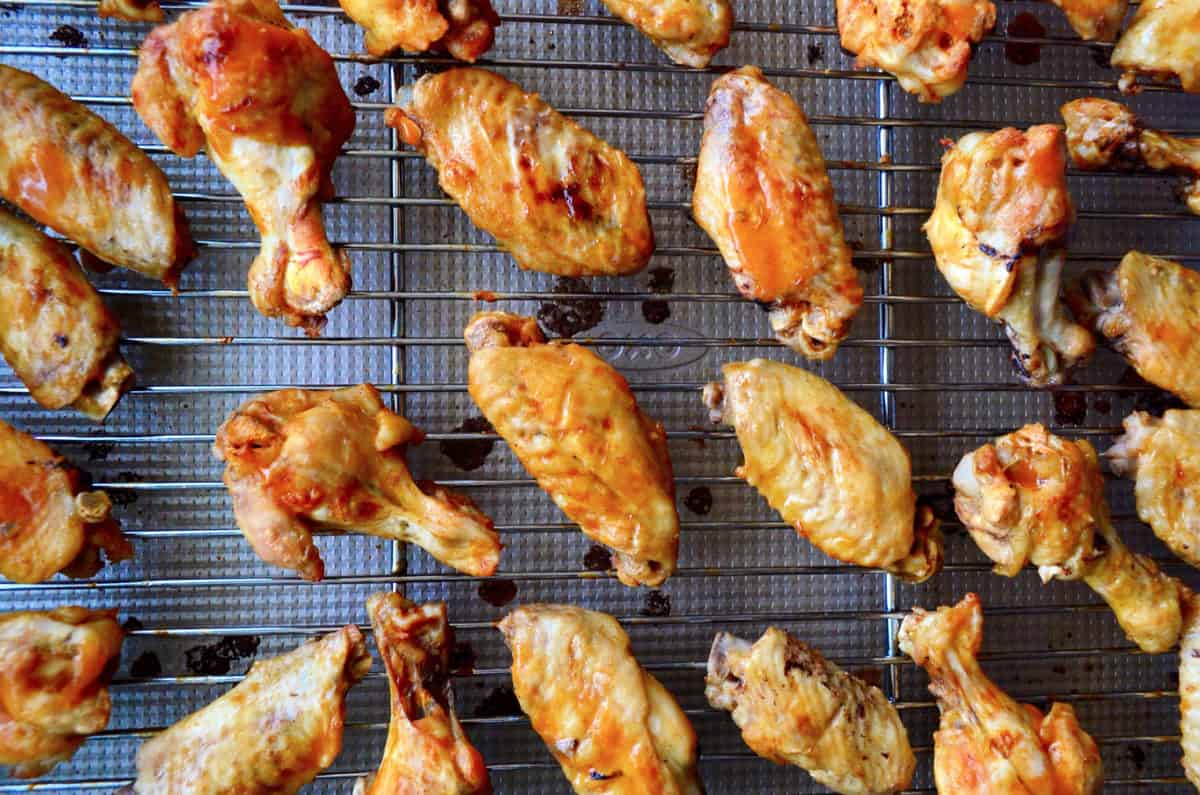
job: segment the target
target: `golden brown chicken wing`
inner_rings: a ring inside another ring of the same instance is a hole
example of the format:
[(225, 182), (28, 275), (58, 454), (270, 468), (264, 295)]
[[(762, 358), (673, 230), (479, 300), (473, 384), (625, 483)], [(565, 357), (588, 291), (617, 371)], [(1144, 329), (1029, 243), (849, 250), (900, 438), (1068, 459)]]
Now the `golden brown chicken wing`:
[(888, 569), (909, 580), (922, 581), (939, 571), (942, 563), (942, 536), (929, 508), (917, 506), (911, 483), (911, 466), (908, 452), (883, 426), (829, 382), (802, 369), (765, 359), (723, 365), (724, 384), (710, 383), (703, 394), (715, 421), (733, 425), (746, 461), (735, 473), (754, 486), (797, 532), (831, 557), (866, 567)]
[(483, 759), (465, 735), (455, 715), (449, 681), (449, 655), (454, 635), (448, 624), (445, 603), (413, 604), (394, 591), (373, 594), (367, 602), (377, 648), (387, 670), (391, 700), (391, 721), (382, 763), (374, 776), (357, 780), (353, 795), (490, 795), (492, 789)]
[(706, 696), (712, 707), (730, 711), (747, 745), (757, 754), (776, 763), (797, 765), (809, 771), (814, 780), (842, 795), (888, 795), (909, 787), (916, 763), (903, 722), (881, 690), (848, 673), (781, 629), (771, 627), (753, 644), (724, 632), (717, 634), (707, 663)]
[(641, 412), (624, 377), (592, 351), (571, 343), (546, 342), (534, 319), (498, 312), (476, 313), (463, 333), (470, 353), (468, 391), (489, 422), (507, 442), (519, 460), (568, 517), (590, 537), (611, 548), (618, 577), (625, 585), (660, 585), (675, 571), (679, 530), (674, 500), (673, 474), (663, 427)]
[(778, 339), (811, 359), (829, 359), (848, 332), (863, 295), (842, 228), (832, 188), (817, 141), (803, 111), (788, 94), (772, 86), (756, 67), (748, 66), (716, 79), (709, 93), (692, 206), (696, 220), (718, 245), (741, 295), (770, 307), (770, 323)]
[(1200, 789), (1200, 597), (1190, 593), (1186, 603), (1184, 629), (1180, 644), (1179, 688), (1181, 717), (1180, 726), (1181, 732), (1182, 764), (1188, 780)]
[(422, 77), (408, 92), (408, 97), (384, 116), (405, 142), (418, 149), (438, 172), (441, 188), (459, 203), (470, 219), (512, 254), (520, 267), (565, 276), (628, 275), (644, 268), (654, 248), (641, 173), (626, 155), (554, 110), (540, 98), (495, 73), (475, 68), (458, 68)]
[(1070, 25), (1082, 39), (1090, 41), (1094, 40), (1111, 41), (1115, 39), (1128, 9), (1129, 0), (1052, 0), (1064, 12)]
[(116, 348), (121, 328), (68, 250), (35, 228), (0, 208), (0, 353), (40, 405), (53, 410), (71, 406), (92, 420), (103, 421), (123, 394), (133, 385), (133, 372)]
[(1087, 795), (1100, 792), (1104, 778), (1097, 745), (1080, 726), (1071, 706), (1055, 702), (1045, 716), (1032, 705), (1017, 703), (985, 676), (976, 659), (982, 640), (982, 609), (977, 595), (969, 594), (954, 607), (940, 607), (932, 613), (916, 607), (901, 625), (899, 647), (930, 674), (929, 688), (937, 700), (941, 716), (939, 729), (934, 735), (934, 775), (938, 792), (944, 795)]
[(330, 57), (305, 31), (292, 27), (273, 0), (214, 0), (206, 7), (185, 14), (172, 24), (155, 29), (142, 45), (132, 89), (133, 104), (144, 121), (172, 151), (183, 157), (193, 157), (203, 144), (208, 155), (242, 195), (262, 238), (262, 247), (249, 272), (249, 292), (256, 308), (268, 317), (282, 316), (288, 324), (318, 334), (326, 315), (350, 290), (349, 260), (344, 251), (332, 249), (322, 223), (321, 200), (333, 195), (330, 172), (337, 153), (354, 129), (355, 117)]
[(112, 505), (104, 491), (85, 491), (87, 477), (54, 453), (46, 444), (0, 421), (0, 575), (17, 582), (37, 583), (48, 579), (58, 572), (80, 578), (90, 577), (102, 567), (101, 550), (113, 564), (133, 556), (133, 548), (110, 513)]
[(373, 56), (382, 57), (400, 49), (410, 52), (445, 51), (459, 60), (473, 62), (493, 45), (495, 29), (501, 22), (488, 0), (339, 0), (340, 5), (349, 17), (366, 30), (365, 41), (368, 52)]
[(571, 606), (536, 604), (515, 609), (498, 625), (513, 656), (512, 677), (516, 696), (535, 729), (561, 766), (574, 791), (583, 795), (700, 795), (703, 791), (696, 772), (697, 753), (695, 732), (671, 694), (638, 664), (631, 652), (628, 636), (612, 616)]
[(958, 91), (965, 81), (973, 47), (995, 25), (996, 7), (988, 0), (837, 0), (837, 22), (843, 48), (858, 56), (856, 63), (859, 68), (874, 66), (893, 74), (905, 90), (916, 95), (921, 102), (936, 102)]
[(115, 18), (132, 22), (160, 23), (166, 18), (157, 0), (100, 0), (98, 10), (99, 16), (106, 18)]
[(729, 0), (603, 0), (609, 10), (644, 34), (676, 63), (695, 68), (705, 68), (715, 54), (728, 45), (733, 21), (733, 13)]
[(132, 269), (174, 287), (184, 266), (195, 253), (183, 210), (175, 203), (165, 176), (155, 163), (107, 121), (31, 74), (0, 63), (0, 107), (5, 107), (4, 134), (0, 138), (0, 195), (40, 222), (68, 237), (104, 262)]
[(372, 666), (361, 632), (352, 624), (318, 639), (312, 640), (283, 655), (256, 662), (235, 688), (146, 742), (137, 753), (137, 779), (129, 790), (135, 795), (293, 795), (331, 763), (341, 750), (347, 690), (361, 679)]
[(1178, 77), (1185, 92), (1200, 92), (1200, 5), (1194, 0), (1147, 0), (1140, 4), (1131, 22), (1117, 43), (1111, 55), (1112, 67), (1125, 70), (1119, 84), (1124, 93), (1137, 93), (1136, 76), (1142, 73), (1156, 80), (1167, 80), (1173, 76)]
[(1003, 324), (1014, 348), (1013, 361), (1022, 379), (1032, 387), (1062, 383), (1068, 370), (1091, 354), (1095, 343), (1088, 331), (1071, 320), (1060, 300), (1060, 282), (1065, 260), (1062, 246), (1075, 213), (1067, 188), (1065, 155), (1061, 128), (1040, 124), (1025, 133), (1010, 127), (990, 134), (973, 133), (963, 137), (943, 155), (941, 176), (934, 210), (925, 227), (938, 267), (957, 294), (975, 310)]
[(125, 636), (113, 610), (91, 610), (81, 607), (62, 607), (48, 611), (0, 613), (0, 766), (11, 767), (10, 774), (20, 778), (41, 776), (71, 757), (88, 736), (106, 728), (112, 705), (107, 687)]
[(501, 546), (492, 524), (469, 499), (427, 482), (414, 483), (404, 456), (408, 444), (419, 443), (423, 435), (405, 419), (385, 408), (375, 387), (362, 385), (333, 391), (279, 390), (245, 402), (219, 428), (213, 453), (226, 462), (224, 481), (231, 493), (235, 516), (244, 535), (265, 562), (298, 571), (306, 580), (321, 580), (325, 568), (311, 536), (314, 529), (357, 532), (416, 544), (446, 564), (473, 575), (486, 576), (496, 571)]
[(1200, 274), (1174, 262), (1131, 250), (1113, 272), (1090, 272), (1084, 276), (1080, 288), (1069, 293), (1072, 311), (1082, 322), (1093, 328), (1149, 382), (1176, 394), (1191, 406), (1200, 407), (1200, 345), (1195, 344), (1200, 330)]

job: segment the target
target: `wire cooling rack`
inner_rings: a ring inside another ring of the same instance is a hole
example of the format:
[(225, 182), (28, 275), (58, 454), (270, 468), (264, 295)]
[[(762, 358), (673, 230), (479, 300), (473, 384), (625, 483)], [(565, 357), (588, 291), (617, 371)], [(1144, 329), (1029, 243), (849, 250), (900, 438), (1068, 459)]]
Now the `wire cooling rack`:
[[(1106, 66), (1110, 45), (1079, 42), (1050, 4), (1001, 0), (998, 27), (979, 47), (966, 88), (940, 106), (920, 106), (886, 75), (858, 69), (838, 47), (832, 0), (739, 1), (733, 43), (708, 71), (677, 68), (593, 0), (500, 0), (503, 26), (482, 64), (508, 75), (631, 154), (644, 173), (659, 247), (647, 273), (622, 280), (563, 281), (520, 271), (438, 190), (434, 173), (381, 123), (398, 87), (450, 61), (436, 57), (363, 58), (360, 32), (332, 5), (285, 6), (332, 54), (358, 113), (359, 126), (334, 170), (338, 196), (325, 210), (331, 236), (351, 250), (356, 288), (315, 341), (258, 316), (247, 302), (243, 278), (258, 241), (238, 195), (202, 156), (187, 162), (171, 156), (138, 121), (127, 97), (144, 27), (97, 19), (92, 0), (8, 0), (0, 6), (0, 60), (37, 73), (108, 117), (161, 163), (188, 212), (201, 249), (177, 296), (119, 271), (95, 279), (125, 324), (124, 350), (140, 380), (102, 428), (38, 408), (7, 370), (0, 371), (0, 416), (49, 442), (110, 489), (138, 556), (87, 581), (0, 586), (0, 605), (10, 610), (70, 603), (119, 607), (131, 631), (116, 680), (111, 726), (32, 788), (59, 792), (110, 791), (130, 780), (139, 742), (228, 690), (252, 662), (349, 621), (365, 625), (364, 598), (375, 589), (400, 589), (415, 599), (446, 599), (457, 634), (455, 691), (463, 722), (486, 758), (499, 793), (563, 793), (569, 788), (512, 700), (504, 648), (491, 624), (519, 601), (564, 601), (610, 611), (626, 625), (640, 660), (676, 694), (701, 736), (701, 773), (711, 793), (817, 792), (806, 773), (759, 760), (745, 748), (727, 715), (709, 709), (703, 698), (703, 660), (717, 630), (755, 637), (769, 624), (781, 625), (882, 687), (901, 710), (920, 760), (915, 792), (932, 792), (930, 737), (938, 716), (919, 673), (894, 646), (895, 629), (908, 608), (952, 602), (974, 589), (986, 604), (984, 667), (1010, 694), (1035, 704), (1069, 701), (1102, 748), (1110, 791), (1190, 792), (1179, 767), (1175, 658), (1141, 654), (1125, 640), (1107, 610), (1083, 585), (997, 578), (953, 517), (947, 477), (961, 453), (1028, 421), (1104, 445), (1133, 407), (1162, 407), (1162, 395), (1138, 382), (1115, 356), (1101, 351), (1068, 388), (1034, 393), (1016, 382), (1002, 334), (955, 298), (935, 271), (920, 229), (934, 198), (942, 140), (978, 130), (1056, 121), (1060, 103), (1087, 94), (1113, 95), (1117, 73)], [(850, 338), (831, 362), (813, 367), (884, 421), (912, 451), (918, 489), (948, 523), (947, 569), (922, 587), (831, 561), (802, 542), (732, 472), (740, 457), (731, 432), (708, 425), (698, 391), (723, 362), (758, 356), (803, 363), (769, 337), (765, 315), (736, 295), (714, 248), (688, 217), (704, 98), (715, 73), (750, 62), (799, 99), (817, 129), (868, 295)], [(319, 538), (330, 576), (318, 586), (300, 582), (259, 563), (236, 530), (209, 446), (219, 421), (246, 396), (282, 386), (330, 387), (372, 381), (429, 436), (411, 460), (416, 473), (466, 491), (495, 519), (507, 547), (493, 579), (454, 574), (415, 548), (352, 535)], [(682, 518), (680, 569), (660, 592), (632, 591), (601, 572), (603, 555), (556, 511), (499, 440), (482, 431), (466, 391), (461, 329), (480, 304), (476, 291), (490, 291), (495, 307), (530, 314), (596, 348), (627, 375), (647, 412), (667, 424)], [(1159, 176), (1070, 174), (1079, 210), (1069, 270), (1111, 266), (1131, 247), (1195, 264), (1198, 226)], [(311, 791), (348, 793), (351, 778), (375, 768), (387, 730), (386, 684), (378, 668), (350, 693), (344, 752)], [(1197, 99), (1153, 85), (1131, 104), (1160, 128), (1196, 134)], [(1109, 480), (1115, 517), (1129, 544), (1196, 583), (1136, 519), (1128, 483)], [(3, 779), (0, 791), (24, 791), (31, 784)], [(172, 18), (192, 4), (166, 4)]]

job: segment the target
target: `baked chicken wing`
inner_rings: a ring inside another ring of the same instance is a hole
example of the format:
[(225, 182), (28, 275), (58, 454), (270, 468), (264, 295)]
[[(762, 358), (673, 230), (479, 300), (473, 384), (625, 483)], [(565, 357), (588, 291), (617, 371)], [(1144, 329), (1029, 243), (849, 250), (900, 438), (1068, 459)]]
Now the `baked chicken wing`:
[(710, 88), (693, 198), (693, 212), (698, 223), (717, 244), (741, 295), (770, 307), (770, 323), (780, 341), (810, 358), (827, 359), (835, 353), (862, 301), (863, 293), (845, 240), (832, 188), (817, 140), (803, 111), (788, 94), (772, 86), (756, 67), (748, 66), (718, 78)]
[(100, 0), (98, 10), (99, 16), (107, 18), (115, 18), (132, 22), (160, 23), (165, 19), (165, 15), (160, 6), (158, 0)]
[(391, 719), (382, 764), (372, 777), (357, 781), (353, 795), (489, 795), (492, 791), (484, 760), (465, 735), (454, 712), (449, 677), (449, 654), (454, 635), (448, 624), (445, 603), (413, 604), (394, 591), (372, 594), (367, 605), (374, 631), (376, 646), (386, 667), (391, 697)]
[(905, 90), (916, 95), (921, 102), (938, 102), (959, 90), (965, 82), (974, 44), (995, 26), (996, 8), (990, 0), (837, 0), (837, 22), (843, 48), (858, 56), (857, 67), (878, 67), (894, 75)]
[(501, 22), (488, 0), (339, 0), (340, 5), (349, 17), (366, 30), (365, 41), (368, 52), (373, 56), (382, 57), (400, 49), (410, 52), (445, 51), (459, 60), (473, 62), (493, 45), (495, 29)]
[(707, 663), (706, 696), (712, 707), (730, 711), (747, 745), (760, 756), (777, 763), (797, 765), (809, 771), (815, 781), (842, 795), (888, 795), (909, 787), (915, 768), (915, 758), (898, 711), (888, 701), (881, 690), (848, 673), (781, 629), (771, 627), (753, 644), (724, 632), (717, 634)]
[(155, 163), (112, 125), (36, 76), (0, 63), (0, 106), (5, 109), (3, 134), (0, 138), (0, 195), (40, 222), (63, 234), (106, 263), (132, 269), (174, 288), (184, 267), (195, 252), (184, 214), (173, 198), (165, 176)]
[(279, 656), (255, 663), (238, 686), (146, 742), (136, 755), (137, 779), (128, 791), (136, 795), (294, 795), (334, 761), (342, 746), (346, 691), (366, 674), (372, 663), (361, 632), (351, 624)]
[(107, 685), (119, 656), (124, 636), (114, 610), (91, 610), (81, 607), (62, 607), (49, 611), (0, 613), (0, 766), (10, 767), (10, 774), (20, 778), (38, 777), (72, 756), (88, 736), (106, 728), (112, 707)]
[(69, 251), (34, 227), (0, 208), (0, 352), (39, 404), (52, 410), (71, 406), (90, 419), (102, 422), (123, 394), (133, 385), (133, 372), (117, 350), (120, 327)]
[(1140, 4), (1130, 24), (1121, 36), (1111, 55), (1112, 67), (1125, 70), (1119, 84), (1124, 93), (1137, 93), (1136, 78), (1140, 73), (1156, 80), (1166, 80), (1173, 76), (1178, 77), (1184, 91), (1192, 93), (1200, 92), (1200, 5), (1194, 0), (1147, 0)]
[(962, 299), (987, 317), (1003, 324), (1014, 349), (1013, 361), (1022, 379), (1032, 387), (1061, 383), (1069, 369), (1092, 353), (1095, 341), (1087, 330), (1072, 321), (1060, 299), (1060, 282), (1065, 260), (1063, 244), (1075, 214), (1066, 183), (1066, 161), (1061, 128), (1041, 124), (1024, 133), (1011, 127), (992, 133), (973, 133), (963, 137), (945, 153), (934, 212), (924, 226), (939, 270)]
[(644, 34), (676, 63), (695, 68), (705, 68), (715, 54), (728, 45), (733, 21), (733, 13), (729, 0), (603, 0), (609, 10)]
[(1125, 357), (1146, 381), (1176, 394), (1191, 406), (1200, 407), (1200, 345), (1195, 344), (1200, 330), (1200, 274), (1172, 261), (1130, 251), (1113, 272), (1090, 272), (1084, 276), (1080, 288), (1069, 295), (1074, 314), (1108, 341), (1116, 351)]
[(78, 578), (90, 577), (102, 567), (101, 551), (113, 563), (133, 557), (133, 548), (111, 515), (111, 502), (104, 491), (86, 491), (88, 478), (57, 455), (44, 443), (0, 421), (0, 575), (10, 580), (23, 583), (39, 583), (59, 572)]
[(1184, 629), (1180, 644), (1179, 688), (1181, 718), (1180, 725), (1181, 732), (1182, 764), (1188, 780), (1200, 790), (1200, 598), (1192, 593), (1187, 600)]
[(237, 524), (258, 555), (267, 563), (298, 571), (306, 580), (321, 580), (325, 567), (311, 536), (316, 529), (362, 533), (416, 544), (444, 563), (472, 575), (485, 576), (495, 572), (501, 547), (491, 521), (467, 498), (428, 482), (414, 483), (406, 462), (406, 446), (421, 441), (423, 434), (402, 417), (386, 409), (373, 385), (362, 385), (333, 391), (279, 390), (245, 402), (224, 422), (217, 434), (213, 453), (226, 463), (224, 481), (231, 494)]
[(1116, 38), (1128, 8), (1129, 0), (1053, 0), (1054, 4), (1063, 11), (1070, 25), (1083, 40), (1090, 41), (1096, 40), (1111, 41)]
[(637, 167), (620, 151), (554, 110), (540, 98), (495, 73), (475, 68), (457, 68), (423, 77), (410, 88), (398, 107), (389, 110), (384, 118), (407, 144), (418, 149), (438, 172), (441, 188), (459, 203), (472, 222), (493, 236), (524, 268), (565, 276), (618, 276), (639, 272), (649, 261), (654, 245), (642, 179)]
[(561, 766), (574, 791), (583, 795), (700, 795), (703, 791), (696, 772), (697, 753), (695, 732), (671, 694), (638, 664), (631, 652), (628, 636), (612, 616), (571, 606), (531, 604), (513, 611), (498, 625), (513, 656), (512, 675), (515, 694), (537, 732)]
[(734, 426), (745, 460), (735, 473), (757, 489), (796, 531), (832, 558), (866, 567), (887, 569), (910, 581), (923, 581), (938, 571), (942, 563), (942, 536), (930, 509), (917, 506), (911, 483), (911, 465), (908, 452), (883, 426), (829, 382), (800, 368), (762, 359), (723, 365), (724, 382), (707, 384), (703, 393), (714, 419)]
[(1071, 706), (1055, 702), (1045, 715), (1031, 705), (1018, 703), (986, 677), (976, 660), (982, 641), (982, 609), (977, 595), (969, 594), (957, 605), (930, 612), (917, 608), (903, 621), (899, 635), (900, 648), (929, 673), (931, 690), (940, 709), (940, 728), (934, 735), (934, 773), (937, 790), (943, 795), (1091, 795), (1100, 791), (1103, 783), (1102, 765), (1097, 745), (1081, 727)]
[(248, 274), (249, 293), (258, 311), (269, 317), (278, 317), (315, 335), (324, 324), (324, 317), (350, 290), (349, 260), (345, 252), (331, 248), (322, 221), (321, 200), (333, 195), (330, 174), (334, 159), (354, 129), (355, 118), (330, 56), (304, 31), (291, 25), (273, 0), (213, 0), (208, 6), (182, 15), (175, 23), (155, 29), (142, 44), (132, 88), (133, 105), (149, 128), (178, 156), (193, 157), (203, 145), (208, 155), (242, 195), (262, 238), (262, 246)]

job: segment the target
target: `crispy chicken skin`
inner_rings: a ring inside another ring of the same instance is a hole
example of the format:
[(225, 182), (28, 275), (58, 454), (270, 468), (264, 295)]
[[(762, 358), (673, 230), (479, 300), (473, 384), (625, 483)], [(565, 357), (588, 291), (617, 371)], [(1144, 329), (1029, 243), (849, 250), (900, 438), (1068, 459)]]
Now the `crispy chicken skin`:
[(183, 209), (175, 202), (164, 174), (155, 163), (112, 125), (36, 76), (0, 63), (0, 107), (5, 108), (4, 133), (0, 138), (0, 195), (40, 222), (67, 236), (103, 262), (131, 269), (175, 287), (183, 267), (195, 254)]
[(383, 760), (374, 776), (357, 781), (353, 795), (491, 795), (492, 789), (482, 757), (467, 738), (454, 712), (449, 677), (449, 655), (454, 635), (448, 624), (446, 605), (440, 601), (417, 605), (392, 592), (373, 593), (367, 604), (379, 653), (385, 664), (391, 697), (391, 719)]
[(70, 606), (47, 611), (0, 613), (0, 766), (10, 767), (10, 774), (20, 778), (40, 777), (71, 757), (87, 736), (105, 729), (112, 709), (107, 684), (116, 666), (124, 637), (114, 610), (94, 610)]
[(0, 208), (0, 352), (39, 404), (48, 409), (74, 408), (93, 421), (102, 422), (123, 394), (133, 385), (133, 372), (116, 348), (121, 328), (68, 250), (35, 228)]
[(161, 23), (165, 19), (165, 15), (160, 6), (158, 0), (99, 0), (98, 15), (105, 18), (115, 18), (131, 22)]
[(1180, 644), (1179, 688), (1181, 717), (1180, 726), (1181, 733), (1182, 763), (1187, 779), (1200, 790), (1200, 597), (1189, 593), (1186, 605), (1184, 629)]
[(1200, 4), (1194, 0), (1147, 0), (1140, 4), (1131, 22), (1117, 43), (1111, 55), (1112, 67), (1125, 70), (1119, 84), (1124, 93), (1137, 93), (1136, 78), (1138, 74), (1144, 74), (1156, 80), (1165, 80), (1177, 76), (1185, 92), (1193, 93), (1200, 92)]
[(333, 762), (342, 747), (346, 691), (366, 674), (372, 663), (361, 632), (351, 624), (319, 639), (312, 640), (283, 655), (254, 663), (242, 681), (229, 692), (147, 741), (136, 754), (137, 780), (125, 791), (137, 795), (293, 795)]
[(894, 75), (905, 90), (916, 95), (920, 101), (936, 103), (959, 90), (965, 81), (973, 47), (996, 23), (996, 8), (990, 0), (837, 0), (837, 22), (843, 48), (858, 56), (857, 67), (878, 67)]
[(696, 772), (697, 754), (695, 732), (671, 694), (652, 676), (644, 671), (633, 657), (627, 635), (613, 616), (566, 605), (533, 604), (516, 609), (498, 625), (513, 656), (512, 677), (516, 696), (534, 728), (557, 760), (575, 792), (581, 795), (700, 795), (703, 791)]
[(349, 17), (366, 30), (365, 41), (368, 52), (375, 57), (383, 57), (397, 50), (412, 52), (445, 51), (459, 60), (473, 62), (493, 45), (495, 28), (501, 23), (489, 0), (339, 0), (340, 5)]
[(297, 571), (306, 579), (316, 581), (324, 577), (324, 564), (311, 536), (315, 529), (356, 532), (417, 544), (443, 563), (475, 576), (492, 575), (498, 564), (501, 545), (491, 522), (468, 498), (428, 482), (414, 483), (406, 462), (406, 446), (420, 442), (424, 435), (401, 416), (385, 408), (374, 386), (361, 385), (332, 391), (287, 389), (269, 393), (241, 404), (219, 428), (213, 453), (226, 463), (224, 481), (231, 494), (237, 523), (259, 556), (268, 563)]
[(1126, 358), (1146, 381), (1176, 394), (1191, 406), (1200, 407), (1200, 346), (1195, 343), (1200, 330), (1200, 274), (1175, 262), (1132, 251), (1127, 253), (1115, 271), (1087, 273), (1078, 288), (1069, 294), (1072, 311), (1081, 321), (1096, 330), (1115, 350)]
[(717, 244), (741, 295), (770, 307), (770, 322), (778, 339), (812, 359), (829, 359), (847, 334), (863, 297), (819, 145), (803, 111), (788, 94), (772, 86), (755, 66), (747, 66), (716, 79), (709, 93), (693, 198), (693, 212), (698, 223)]
[(1063, 11), (1070, 25), (1083, 40), (1090, 41), (1098, 40), (1105, 41), (1112, 41), (1116, 38), (1128, 8), (1129, 0), (1053, 0), (1054, 4)]
[(639, 272), (649, 261), (654, 245), (642, 179), (637, 167), (620, 151), (554, 110), (538, 96), (488, 70), (464, 67), (422, 77), (409, 91), (406, 99), (385, 114), (386, 123), (395, 128), (404, 142), (420, 151), (437, 171), (442, 189), (456, 200), (474, 224), (495, 237), (523, 268), (565, 276), (618, 276)]
[(706, 698), (715, 709), (728, 710), (741, 730), (744, 742), (760, 756), (779, 764), (793, 764), (808, 770), (815, 780), (841, 795), (889, 795), (910, 786), (916, 763), (903, 722), (881, 690), (848, 673), (781, 629), (771, 627), (753, 644), (724, 632), (717, 634), (709, 656), (706, 680)]
[(1003, 324), (1014, 348), (1014, 363), (1023, 380), (1032, 387), (1062, 383), (1068, 370), (1091, 354), (1095, 342), (1087, 330), (1072, 321), (1060, 299), (1060, 282), (1065, 260), (1062, 246), (1075, 214), (1066, 183), (1066, 161), (1061, 128), (1042, 124), (1023, 132), (1010, 127), (993, 133), (973, 133), (963, 137), (945, 152), (934, 211), (924, 227), (939, 269), (957, 294), (975, 310)]
[(546, 342), (534, 319), (498, 312), (480, 312), (471, 319), (463, 334), (469, 351), (468, 390), (475, 403), (541, 487), (588, 536), (611, 548), (618, 577), (626, 585), (660, 586), (675, 570), (679, 533), (672, 468), (663, 427), (643, 414), (625, 380), (613, 367), (591, 351), (573, 343)]
[(603, 0), (609, 10), (644, 34), (676, 63), (693, 68), (705, 68), (715, 54), (728, 45), (733, 22), (733, 12), (729, 0)]
[(111, 502), (104, 491), (85, 491), (87, 477), (57, 455), (44, 443), (0, 421), (0, 575), (15, 582), (39, 583), (59, 572), (78, 578), (90, 577), (102, 568), (101, 551), (111, 564), (132, 557), (133, 548), (111, 515)]
[(242, 195), (263, 240), (248, 276), (249, 294), (258, 311), (317, 334), (327, 314), (350, 290), (349, 260), (345, 252), (331, 248), (322, 222), (321, 201), (333, 194), (330, 173), (334, 159), (356, 125), (353, 109), (339, 83), (332, 59), (305, 31), (292, 27), (273, 0), (214, 0), (206, 7), (184, 14), (175, 23), (154, 29), (142, 45), (132, 88), (133, 104), (149, 128), (179, 157), (193, 157), (201, 146)]
[(745, 460), (735, 473), (757, 489), (797, 532), (831, 557), (866, 567), (887, 569), (911, 581), (923, 581), (938, 571), (942, 563), (942, 537), (932, 513), (925, 506), (918, 507), (911, 483), (911, 465), (908, 452), (883, 426), (829, 382), (805, 370), (769, 360), (759, 359), (723, 365), (724, 384), (710, 383), (703, 392), (714, 419), (734, 426)]
[(899, 634), (899, 647), (930, 674), (929, 688), (937, 700), (941, 716), (939, 729), (934, 735), (934, 774), (937, 791), (943, 795), (1090, 795), (1102, 790), (1103, 776), (1098, 747), (1081, 727), (1071, 706), (1055, 702), (1045, 716), (1032, 705), (1017, 703), (985, 676), (976, 659), (982, 642), (982, 610), (978, 596), (969, 593), (959, 604), (929, 612), (917, 607), (903, 622)]

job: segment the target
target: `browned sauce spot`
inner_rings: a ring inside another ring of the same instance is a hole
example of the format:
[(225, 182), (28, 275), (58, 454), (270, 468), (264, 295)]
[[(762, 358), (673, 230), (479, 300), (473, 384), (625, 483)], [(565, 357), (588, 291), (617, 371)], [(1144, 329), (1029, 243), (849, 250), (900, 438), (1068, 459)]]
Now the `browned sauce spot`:
[(713, 502), (712, 493), (708, 487), (700, 486), (690, 490), (684, 499), (684, 505), (693, 513), (699, 515), (707, 515), (711, 510)]
[(603, 546), (597, 545), (592, 545), (584, 556), (583, 561), (584, 568), (589, 571), (600, 572), (606, 572), (613, 569), (611, 551)]
[(671, 313), (669, 302), (658, 300), (648, 300), (642, 302), (641, 306), (643, 317), (648, 323), (655, 324), (660, 324), (669, 318)]
[(520, 705), (512, 688), (505, 686), (495, 687), (476, 707), (474, 713), (476, 717), (502, 717), (522, 714)]
[[(541, 304), (537, 314), (539, 324), (548, 331), (559, 337), (570, 337), (595, 327), (601, 322), (604, 316), (604, 305), (599, 299), (565, 299), (557, 302)], [(582, 279), (571, 277), (557, 277), (551, 290), (556, 294), (577, 293), (591, 293), (591, 287)]]
[(356, 81), (352, 89), (356, 95), (362, 97), (373, 93), (380, 88), (381, 84), (378, 80), (369, 75), (362, 75)]
[(809, 44), (806, 49), (807, 63), (811, 66), (821, 62), (824, 60), (824, 53), (822, 45), (818, 44)]
[(130, 633), (142, 630), (145, 628), (143, 623), (135, 617), (129, 617), (121, 624), (122, 628), (126, 633)]
[(1107, 415), (1111, 413), (1112, 407), (1111, 400), (1104, 396), (1096, 396), (1093, 400), (1092, 407), (1096, 412), (1102, 415)]
[(647, 282), (648, 288), (653, 292), (663, 294), (671, 292), (674, 286), (675, 277), (675, 273), (674, 269), (667, 267), (657, 267), (648, 272), (649, 278)]
[(493, 579), (481, 582), (478, 588), (478, 596), (489, 604), (496, 607), (501, 607), (513, 601), (517, 594), (517, 584), (511, 580), (505, 579)]
[(660, 617), (669, 616), (671, 612), (671, 605), (669, 596), (665, 593), (657, 589), (647, 592), (646, 594), (643, 606), (639, 611), (641, 615), (652, 617)]
[(233, 662), (255, 656), (260, 644), (260, 638), (253, 636), (227, 636), (212, 644), (199, 645), (185, 651), (186, 668), (193, 673), (204, 675), (223, 675), (229, 673)]
[(1053, 395), (1055, 423), (1061, 425), (1082, 425), (1086, 419), (1088, 406), (1085, 394), (1081, 392), (1067, 391), (1055, 391)]
[(70, 25), (64, 24), (59, 26), (50, 34), (49, 38), (61, 44), (62, 46), (76, 48), (85, 48), (89, 45), (86, 37), (81, 31)]
[(96, 442), (88, 442), (82, 446), (87, 455), (89, 461), (101, 461), (106, 460), (116, 446), (112, 443)]
[[(1045, 36), (1046, 30), (1038, 18), (1030, 12), (1022, 12), (1013, 17), (1007, 25), (1006, 32), (1009, 37), (1030, 38), (1039, 38)], [(1040, 61), (1041, 44), (1010, 42), (1005, 44), (1005, 54), (1008, 61), (1017, 65), (1030, 65)]]
[[(459, 469), (470, 471), (480, 468), (495, 447), (495, 439), (444, 440), (439, 442), (439, 448), (442, 454), (449, 458)], [(464, 419), (454, 430), (455, 432), (474, 433), (495, 433), (492, 426), (484, 417), (474, 416)]]
[(137, 678), (150, 678), (158, 676), (162, 673), (162, 667), (159, 659), (154, 652), (148, 651), (138, 656), (131, 664), (129, 671), (131, 676)]

